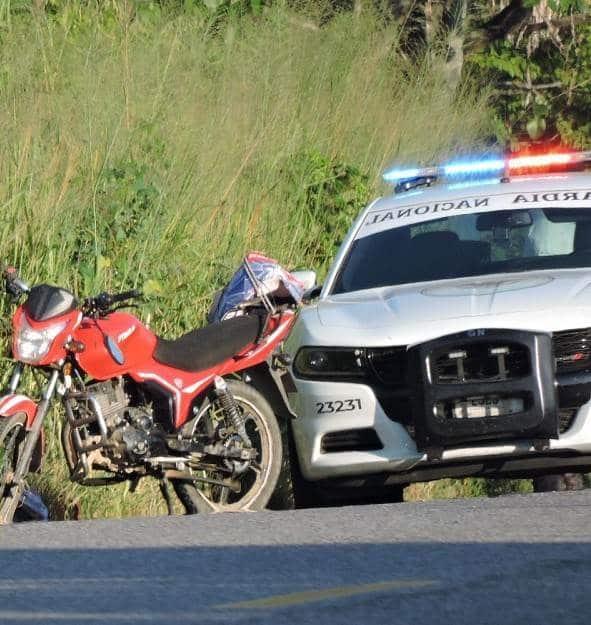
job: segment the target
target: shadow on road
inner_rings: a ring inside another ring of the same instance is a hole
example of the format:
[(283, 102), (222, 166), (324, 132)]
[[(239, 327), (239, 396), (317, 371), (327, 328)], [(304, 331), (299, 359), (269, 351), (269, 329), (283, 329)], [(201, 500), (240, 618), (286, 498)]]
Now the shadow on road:
[[(441, 623), (451, 624), (587, 624), (591, 609), (591, 543), (532, 544), (518, 543), (401, 543), (397, 544), (366, 544), (160, 548), (0, 550), (0, 624), (18, 623), (90, 623), (95, 624), (258, 623), (288, 624), (305, 623), (333, 623), (339, 625)], [(247, 602), (262, 598), (271, 600), (253, 605)]]

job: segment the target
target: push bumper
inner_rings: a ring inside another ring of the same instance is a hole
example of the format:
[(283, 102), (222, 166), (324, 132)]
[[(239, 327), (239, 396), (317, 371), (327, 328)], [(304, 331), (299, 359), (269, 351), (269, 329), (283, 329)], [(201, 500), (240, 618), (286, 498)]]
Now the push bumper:
[[(460, 445), (444, 449), (437, 459), (430, 458), (427, 453), (420, 451), (406, 428), (400, 423), (387, 417), (370, 386), (358, 384), (296, 380), (298, 392), (289, 397), (298, 417), (291, 422), (301, 470), (304, 478), (311, 481), (377, 474), (407, 474), (406, 481), (436, 479), (422, 469), (438, 468), (437, 477), (479, 474), (500, 464), (497, 459), (523, 458), (538, 459), (528, 470), (544, 472), (544, 467), (560, 467), (562, 458), (591, 455), (591, 400), (579, 408), (569, 428), (557, 438), (546, 440), (542, 446), (537, 439), (521, 439)], [(324, 436), (338, 431), (373, 429), (382, 445), (381, 449), (358, 451), (343, 451), (328, 453), (322, 450)], [(359, 398), (361, 409), (318, 415), (319, 406)], [(572, 466), (579, 462), (591, 468), (591, 459), (578, 458), (563, 465)], [(423, 472), (423, 477), (408, 474), (411, 470)], [(450, 470), (445, 476), (441, 470), (446, 467)], [(471, 472), (464, 466), (473, 463)], [(519, 467), (507, 468), (516, 471)]]

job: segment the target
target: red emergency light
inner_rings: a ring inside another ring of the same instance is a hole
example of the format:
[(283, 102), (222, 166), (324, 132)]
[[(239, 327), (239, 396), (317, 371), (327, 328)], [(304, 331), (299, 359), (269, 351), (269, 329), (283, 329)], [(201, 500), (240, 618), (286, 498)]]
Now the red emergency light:
[(573, 152), (569, 153), (561, 152), (563, 153), (520, 154), (509, 156), (506, 161), (506, 166), (509, 174), (525, 170), (538, 172), (562, 170), (568, 170), (591, 160), (591, 152)]

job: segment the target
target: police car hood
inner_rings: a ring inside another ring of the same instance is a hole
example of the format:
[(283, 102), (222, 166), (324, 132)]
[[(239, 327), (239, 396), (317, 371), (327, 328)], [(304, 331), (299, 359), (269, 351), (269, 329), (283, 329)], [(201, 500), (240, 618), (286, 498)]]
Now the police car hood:
[(316, 304), (319, 344), (377, 345), (409, 344), (421, 342), (447, 334), (481, 328), (517, 329), (549, 332), (572, 328), (591, 326), (591, 269), (544, 271), (475, 277), (373, 289), (326, 297)]

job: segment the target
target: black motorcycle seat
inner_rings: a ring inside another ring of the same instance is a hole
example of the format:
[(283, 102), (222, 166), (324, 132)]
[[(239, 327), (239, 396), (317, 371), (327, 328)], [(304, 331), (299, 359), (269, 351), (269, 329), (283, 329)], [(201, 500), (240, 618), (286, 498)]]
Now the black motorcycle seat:
[(165, 339), (158, 337), (154, 355), (154, 359), (162, 364), (186, 371), (195, 372), (208, 369), (236, 355), (249, 345), (257, 341), (262, 330), (263, 319), (258, 315), (244, 315), (196, 329), (174, 340)]

